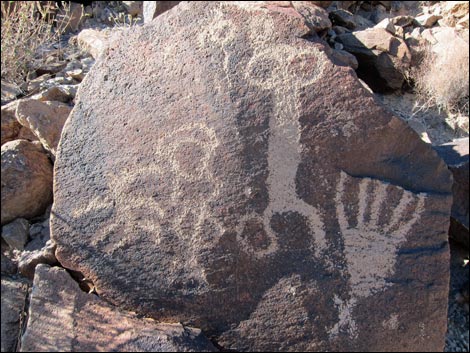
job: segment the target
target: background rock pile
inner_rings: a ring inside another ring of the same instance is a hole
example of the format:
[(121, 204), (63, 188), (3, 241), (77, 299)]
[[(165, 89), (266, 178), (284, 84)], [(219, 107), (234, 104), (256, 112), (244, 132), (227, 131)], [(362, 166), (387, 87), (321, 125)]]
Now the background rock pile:
[[(223, 16), (215, 20), (209, 31), (212, 36), (195, 35), (188, 40), (178, 29), (184, 27), (182, 23), (202, 20), (200, 16), (190, 21), (190, 16), (185, 15), (192, 7), (186, 4), (178, 5), (178, 1), (158, 2), (116, 1), (111, 2), (93, 2), (84, 5), (73, 3), (68, 22), (68, 31), (62, 37), (60, 42), (42, 48), (41, 60), (34, 63), (23, 83), (2, 81), (1, 96), (2, 103), (1, 122), (1, 152), (2, 184), (1, 188), (2, 258), (1, 268), (2, 278), (2, 351), (47, 349), (68, 351), (87, 350), (215, 351), (220, 348), (251, 349), (334, 349), (336, 346), (325, 346), (326, 337), (320, 336), (317, 348), (304, 344), (305, 335), (302, 328), (311, 328), (313, 320), (296, 321), (302, 316), (299, 304), (293, 299), (288, 303), (286, 298), (296, 298), (289, 290), (298, 291), (300, 300), (305, 302), (312, 301), (310, 307), (315, 308), (313, 298), (323, 297), (315, 292), (314, 282), (324, 283), (325, 279), (301, 277), (308, 273), (292, 269), (289, 276), (279, 273), (277, 283), (271, 283), (249, 268), (252, 261), (253, 269), (263, 268), (266, 274), (277, 268), (288, 268), (282, 257), (274, 258), (271, 262), (263, 260), (264, 256), (270, 257), (269, 232), (253, 243), (246, 240), (245, 248), (237, 248), (229, 236), (214, 249), (207, 247), (198, 256), (180, 260), (187, 264), (179, 269), (178, 264), (161, 263), (171, 269), (170, 274), (156, 271), (149, 277), (135, 277), (144, 284), (140, 290), (137, 283), (133, 283), (134, 289), (130, 293), (124, 290), (120, 300), (112, 292), (117, 289), (125, 289), (128, 285), (100, 275), (107, 260), (94, 253), (96, 249), (118, 255), (120, 245), (101, 236), (107, 234), (120, 234), (128, 224), (138, 225), (133, 231), (141, 241), (149, 241), (142, 234), (147, 234), (145, 228), (151, 220), (134, 210), (145, 209), (148, 205), (139, 201), (144, 195), (143, 185), (150, 185), (149, 181), (120, 165), (119, 158), (125, 156), (116, 148), (117, 156), (112, 155), (118, 134), (117, 125), (124, 123), (121, 139), (127, 144), (127, 149), (133, 148), (142, 143), (149, 149), (153, 142), (141, 140), (133, 128), (153, 131), (154, 126), (138, 126), (149, 122), (142, 118), (148, 115), (143, 110), (144, 102), (131, 111), (122, 110), (113, 118), (101, 114), (103, 121), (93, 119), (92, 108), (86, 106), (93, 95), (109, 104), (121, 104), (124, 108), (129, 100), (139, 101), (144, 96), (145, 87), (140, 87), (148, 76), (141, 78), (132, 63), (112, 60), (120, 55), (124, 58), (133, 57), (125, 52), (132, 47), (124, 47), (140, 32), (137, 57), (141, 55), (151, 61), (153, 44), (160, 41), (146, 42), (153, 35), (151, 29), (159, 28), (161, 38), (167, 40), (167, 47), (176, 46), (175, 55), (181, 52), (179, 46), (185, 43), (203, 43), (207, 46), (210, 40), (215, 41), (211, 46), (223, 48), (220, 53), (212, 52), (207, 55), (224, 65), (225, 73), (221, 74), (222, 82), (216, 89), (222, 93), (226, 83), (230, 87), (221, 97), (235, 98), (241, 91), (233, 90), (233, 84), (244, 88), (253, 103), (232, 106), (223, 116), (230, 116), (233, 112), (240, 111), (234, 119), (245, 127), (247, 135), (241, 137), (247, 149), (240, 153), (240, 158), (253, 167), (249, 172), (262, 177), (266, 172), (258, 154), (263, 152), (257, 139), (262, 139), (264, 129), (268, 126), (271, 132), (274, 127), (272, 122), (259, 122), (255, 129), (257, 135), (249, 136), (250, 122), (243, 122), (243, 115), (252, 112), (252, 119), (268, 113), (266, 102), (292, 97), (292, 106), (305, 103), (303, 121), (309, 120), (308, 110), (325, 111), (323, 119), (327, 120), (335, 111), (335, 105), (355, 101), (356, 107), (341, 106), (340, 110), (355, 109), (359, 106), (369, 107), (371, 115), (378, 104), (404, 120), (406, 124), (388, 127), (374, 140), (373, 134), (367, 131), (382, 120), (382, 113), (378, 113), (376, 120), (362, 126), (364, 133), (362, 144), (371, 144), (369, 151), (387, 144), (393, 145), (396, 137), (405, 146), (415, 138), (407, 138), (406, 125), (414, 129), (428, 146), (418, 147), (413, 164), (419, 163), (427, 158), (429, 178), (438, 180), (444, 172), (431, 166), (435, 157), (429, 157), (432, 146), (446, 163), (454, 177), (452, 192), (454, 201), (450, 222), (451, 254), (451, 283), (449, 297), (448, 332), (446, 338), (446, 351), (469, 351), (468, 330), (468, 266), (462, 266), (468, 257), (469, 236), (468, 229), (469, 218), (468, 207), (468, 74), (467, 70), (467, 105), (458, 102), (459, 110), (447, 110), (424, 106), (419, 98), (417, 73), (422, 74), (420, 64), (431, 51), (435, 61), (447, 55), (450, 44), (468, 48), (468, 37), (469, 15), (468, 2), (460, 1), (438, 2), (360, 1), (297, 1), (257, 2), (262, 11), (273, 11), (283, 18), (292, 15), (298, 19), (283, 27), (283, 22), (277, 23), (280, 38), (295, 30), (297, 21), (305, 26), (306, 30), (298, 34), (310, 43), (317, 43), (326, 60), (334, 64), (335, 69), (331, 69), (329, 80), (356, 92), (356, 99), (346, 95), (342, 99), (338, 97), (341, 93), (333, 88), (316, 94), (313, 86), (290, 92), (275, 88), (287, 83), (294, 77), (304, 78), (306, 72), (314, 72), (315, 68), (303, 54), (291, 60), (301, 60), (300, 69), (283, 78), (284, 70), (273, 72), (274, 81), (263, 76), (267, 72), (262, 63), (271, 63), (272, 57), (264, 53), (259, 63), (247, 63), (246, 68), (251, 71), (248, 75), (260, 78), (254, 85), (256, 92), (262, 92), (271, 84), (274, 90), (271, 96), (256, 96), (248, 90), (248, 84), (241, 84), (244, 78), (236, 64), (244, 60), (243, 51), (236, 59), (228, 56), (234, 48), (229, 45), (231, 27)], [(170, 150), (167, 156), (173, 156), (176, 164), (167, 166), (166, 170), (180, 171), (181, 165), (198, 170), (190, 160), (205, 160), (204, 150), (198, 150), (202, 145), (223, 146), (231, 144), (223, 138), (234, 134), (235, 130), (226, 135), (215, 126), (208, 130), (200, 129), (198, 122), (183, 121), (178, 126), (168, 125), (164, 130), (179, 136), (182, 152)], [(344, 314), (336, 326), (330, 327), (330, 340), (334, 332), (340, 335), (336, 348), (351, 347), (351, 337), (365, 329), (358, 320), (359, 329), (355, 329), (351, 314), (360, 296), (343, 299), (332, 294), (322, 305), (326, 312), (310, 313), (306, 316), (319, 315), (322, 324), (334, 322), (327, 312), (328, 305)], [(259, 288), (239, 292), (237, 301), (231, 302), (230, 296), (211, 297), (207, 288), (199, 287), (197, 282), (190, 282), (197, 277), (192, 273), (186, 277), (185, 270), (200, 268), (193, 264), (208, 261), (207, 255), (214, 250), (221, 263), (211, 263), (202, 270), (208, 273), (211, 282), (218, 284), (220, 291), (231, 283), (231, 269), (244, 264), (240, 270), (243, 284), (258, 283)], [(123, 208), (121, 215), (116, 213), (122, 200), (117, 196), (118, 206), (108, 214), (104, 207), (113, 201), (93, 200), (94, 195), (109, 195), (109, 183), (99, 184), (100, 168), (108, 168), (115, 162), (117, 175), (112, 192), (122, 196), (132, 195), (134, 203)], [(197, 204), (199, 191), (205, 196), (201, 200), (212, 197), (216, 200), (228, 200), (236, 196), (235, 185), (245, 177), (241, 174), (230, 184), (234, 189), (227, 189), (227, 195), (220, 199), (203, 192), (212, 189), (208, 185), (190, 183), (178, 185), (183, 191), (180, 205), (162, 209), (168, 214), (181, 214), (184, 200), (192, 194)], [(437, 282), (446, 280), (445, 255), (432, 255), (439, 260), (427, 264), (431, 278)], [(263, 220), (246, 218), (245, 227), (233, 236), (242, 242), (246, 234), (262, 234)], [(151, 307), (136, 300), (140, 291), (147, 292), (152, 290), (166, 312), (152, 312)], [(285, 232), (302, 233), (302, 212), (292, 200), (291, 209), (298, 213), (300, 218), (290, 221), (287, 214), (277, 221), (280, 228), (297, 224), (298, 230)], [(219, 205), (210, 210), (212, 216), (227, 219), (238, 212), (234, 205)], [(204, 329), (202, 330), (181, 325), (163, 325), (149, 319), (142, 319), (141, 314), (162, 318), (181, 318), (180, 322)], [(269, 191), (255, 188), (259, 181), (254, 179), (253, 186), (247, 181), (246, 198), (264, 202), (259, 197)], [(186, 221), (189, 225), (180, 224), (181, 229), (188, 229), (196, 222), (209, 233), (215, 229), (212, 224), (198, 223), (197, 216), (188, 210)], [(167, 174), (162, 182), (163, 188), (153, 197), (163, 199), (170, 193), (175, 177)], [(340, 169), (349, 171), (349, 175), (384, 177), (371, 169), (353, 172), (353, 162), (349, 168), (345, 161)], [(142, 264), (134, 264), (132, 258), (125, 261), (132, 266), (125, 268), (113, 259), (116, 267), (109, 266), (109, 271), (121, 272), (127, 275)], [(222, 158), (216, 155), (207, 158), (207, 169), (212, 162), (229, 169), (235, 159)], [(83, 192), (87, 195), (84, 199), (85, 218), (77, 217), (71, 204), (81, 202), (78, 196)], [(387, 311), (389, 317), (376, 325), (392, 330), (397, 324), (395, 312)], [(166, 288), (170, 288), (175, 301), (165, 301), (166, 293), (157, 293), (158, 284), (152, 281), (167, 281)], [(284, 46), (269, 49), (281, 56), (281, 67), (288, 67), (290, 58)], [(332, 181), (330, 185), (360, 185), (359, 181), (348, 175)], [(435, 239), (445, 221), (437, 222), (437, 218), (427, 223), (430, 227), (428, 236), (434, 234)], [(211, 313), (212, 309), (221, 307), (217, 300), (227, 303), (239, 312)], [(364, 347), (384, 348), (387, 343), (380, 337), (380, 330), (372, 328), (382, 346), (363, 340)], [(403, 186), (403, 170), (395, 170), (387, 180)], [(111, 120), (116, 130), (109, 139), (100, 134)], [(197, 71), (188, 62), (186, 68), (181, 68), (182, 81)], [(55, 201), (54, 237), (50, 239), (50, 224), (51, 206)], [(232, 16), (242, 22), (252, 15), (250, 10), (243, 10)], [(93, 250), (86, 247), (80, 234), (92, 230), (95, 234), (85, 242), (87, 246), (95, 242)], [(138, 146), (133, 157), (140, 163), (150, 163), (143, 160), (146, 154)], [(58, 308), (64, 311), (65, 322), (56, 322), (53, 313)], [(275, 338), (279, 341), (266, 343), (262, 330), (274, 338), (280, 330), (282, 336)], [(265, 315), (271, 315), (286, 323), (281, 327), (266, 319)], [(175, 99), (180, 91), (170, 92), (172, 87), (160, 101)], [(168, 244), (167, 253), (171, 248), (183, 251), (185, 247), (174, 241)], [(163, 141), (158, 149), (164, 156), (165, 147), (169, 142), (160, 136), (156, 141)], [(365, 103), (366, 93), (358, 93), (368, 89), (376, 103)], [(444, 215), (445, 201), (436, 202), (435, 210)], [(412, 306), (428, 297), (424, 289), (419, 297), (413, 298)], [(161, 59), (162, 67), (171, 67), (171, 55)], [(406, 305), (397, 302), (397, 312), (406, 316)], [(281, 155), (289, 150), (289, 144), (283, 144), (279, 150), (272, 152)], [(135, 179), (135, 185), (125, 186), (122, 182), (127, 176)], [(266, 39), (270, 32), (260, 26), (257, 33)], [(341, 133), (356, 136), (357, 132), (350, 126), (351, 131), (346, 126)], [(202, 214), (210, 211), (195, 204), (191, 208)], [(250, 318), (244, 321), (227, 321), (237, 315)], [(219, 104), (216, 100), (207, 109), (207, 116)], [(96, 61), (100, 63), (91, 76), (86, 76)], [(170, 221), (161, 221), (161, 227), (175, 227)], [(96, 297), (96, 293), (119, 306), (114, 306)], [(257, 247), (262, 248), (258, 259), (251, 250)], [(309, 106), (308, 102), (325, 102), (323, 106)], [(360, 81), (348, 81), (354, 71)], [(369, 188), (381, 188), (370, 178)], [(354, 158), (347, 154), (339, 155), (338, 160)], [(249, 303), (242, 309), (236, 306), (239, 301)], [(342, 147), (355, 145), (346, 138)], [(77, 181), (89, 180), (90, 174), (94, 182), (81, 184)], [(87, 330), (91, 322), (97, 322), (93, 331)], [(131, 241), (125, 246), (132, 247), (132, 241), (122, 237), (121, 242)], [(329, 149), (325, 139), (319, 148)], [(229, 107), (233, 102), (225, 101), (220, 106)], [(426, 332), (415, 319), (418, 331)], [(109, 339), (109, 328), (113, 328), (113, 340)], [(80, 84), (84, 87), (77, 98), (76, 94)], [(159, 21), (173, 24), (170, 26), (158, 25)], [(288, 249), (297, 244), (280, 244)], [(245, 251), (251, 256), (233, 255)], [(192, 106), (178, 108), (191, 112)], [(70, 239), (75, 239), (80, 246), (69, 243)], [(58, 254), (59, 262), (56, 257), (57, 246), (56, 242), (60, 242)], [(178, 110), (167, 113), (173, 116), (178, 116)], [(119, 121), (119, 116), (127, 116), (127, 121)], [(48, 317), (52, 318), (49, 324), (41, 321)], [(107, 72), (109, 63), (113, 64), (112, 71)], [(196, 95), (192, 102), (196, 104), (200, 98)], [(159, 115), (167, 111), (161, 105)], [(67, 131), (62, 135), (64, 124), (68, 125)], [(335, 148), (331, 147), (330, 158), (334, 159), (333, 152)], [(299, 239), (300, 247), (309, 248)], [(75, 219), (73, 224), (64, 224), (70, 219)], [(74, 322), (79, 324), (73, 331), (71, 326)], [(308, 186), (303, 185), (305, 193), (309, 194)], [(193, 302), (195, 306), (193, 315), (190, 307)], [(311, 337), (307, 344), (313, 344), (315, 340)], [(432, 189), (422, 187), (422, 191), (428, 192)], [(182, 308), (187, 315), (179, 316)], [(244, 213), (239, 213), (239, 219), (244, 219)], [(268, 160), (267, 164), (276, 165), (274, 161)], [(96, 259), (98, 263), (89, 262), (90, 258)], [(433, 340), (429, 338), (425, 341), (431, 345)], [(312, 146), (312, 153), (320, 153)], [(275, 224), (267, 226), (267, 229), (275, 228)], [(103, 224), (108, 228), (104, 231), (100, 228)], [(208, 334), (212, 344), (202, 333)], [(152, 99), (158, 100), (159, 91)], [(402, 266), (413, 266), (405, 261)], [(371, 305), (372, 299), (367, 299), (367, 305)], [(206, 4), (207, 10), (215, 5)], [(326, 264), (321, 270), (328, 272)], [(193, 283), (193, 287), (185, 288), (189, 283)], [(205, 325), (207, 319), (214, 324)], [(133, 220), (126, 220), (129, 215), (133, 216)], [(173, 7), (166, 15), (159, 16)], [(63, 172), (70, 167), (70, 174)], [(293, 255), (286, 251), (286, 258)], [(269, 42), (273, 48), (277, 42)], [(74, 238), (66, 238), (71, 234), (75, 234)], [(260, 48), (266, 43), (258, 42)], [(106, 148), (101, 149), (103, 143), (107, 144)], [(430, 242), (429, 249), (436, 244)], [(206, 13), (199, 7), (200, 14)], [(173, 77), (172, 70), (167, 78)], [(331, 94), (331, 100), (324, 98)], [(217, 153), (215, 146), (211, 153)], [(56, 177), (53, 191), (53, 177)], [(327, 205), (324, 200), (318, 204)], [(142, 243), (147, 249), (154, 249)], [(427, 263), (424, 257), (419, 261)], [(64, 332), (70, 332), (64, 339)], [(406, 337), (398, 336), (406, 342)], [(194, 92), (201, 88), (195, 86)], [(165, 121), (159, 120), (163, 127)], [(303, 161), (306, 165), (313, 162)], [(149, 68), (142, 67), (141, 72)], [(156, 155), (154, 161), (160, 161)], [(60, 294), (56, 288), (62, 288)], [(158, 129), (153, 132), (158, 136)], [(234, 171), (239, 167), (234, 164)], [(223, 226), (230, 227), (230, 222)], [(87, 336), (94, 331), (94, 336)], [(66, 120), (72, 115), (74, 119)], [(334, 214), (335, 207), (330, 208)], [(110, 247), (117, 248), (111, 252)], [(417, 141), (412, 143), (421, 146)], [(226, 206), (231, 209), (222, 210)], [(148, 262), (147, 268), (153, 264)], [(202, 188), (197, 190), (194, 185)], [(231, 327), (234, 322), (239, 324)], [(93, 157), (93, 162), (87, 159)], [(285, 114), (280, 110), (279, 115)], [(333, 193), (330, 198), (335, 199)], [(249, 164), (250, 157), (253, 163)]]

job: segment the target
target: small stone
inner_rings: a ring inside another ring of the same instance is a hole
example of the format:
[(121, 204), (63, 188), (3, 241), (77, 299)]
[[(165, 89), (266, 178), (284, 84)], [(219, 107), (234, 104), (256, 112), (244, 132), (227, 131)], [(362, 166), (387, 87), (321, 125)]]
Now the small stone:
[(12, 222), (7, 224), (2, 227), (2, 237), (5, 241), (11, 248), (19, 250), (23, 250), (25, 245), (28, 240), (29, 228), (30, 224), (27, 220), (22, 218), (18, 218)]
[(55, 101), (60, 102), (67, 103), (71, 101), (75, 98), (76, 93), (79, 86), (78, 84), (74, 85), (61, 85), (53, 86), (31, 97), (32, 99), (43, 102), (48, 101)]
[(2, 105), (7, 103), (10, 101), (15, 99), (22, 94), (22, 91), (20, 87), (15, 84), (7, 82), (3, 80), (1, 80), (1, 103)]
[(344, 47), (343, 44), (336, 42), (335, 41), (334, 48), (336, 50), (343, 50)]
[(432, 27), (438, 20), (442, 18), (443, 17), (439, 15), (429, 14), (423, 14), (423, 15), (416, 17), (415, 16), (415, 21), (420, 25), (427, 28)]
[(389, 18), (387, 18), (383, 20), (373, 27), (376, 28), (383, 28), (393, 35), (395, 35), (396, 31), (395, 25), (393, 24)]
[(70, 71), (66, 71), (65, 75), (71, 77), (79, 82), (81, 82), (85, 76), (83, 70), (81, 69), (77, 69)]
[(58, 263), (55, 254), (56, 245), (50, 240), (48, 240), (43, 248), (36, 250), (30, 251), (26, 250), (21, 253), (18, 259), (18, 272), (26, 278), (33, 279), (35, 271), (36, 266), (39, 264), (43, 264), (54, 265)]

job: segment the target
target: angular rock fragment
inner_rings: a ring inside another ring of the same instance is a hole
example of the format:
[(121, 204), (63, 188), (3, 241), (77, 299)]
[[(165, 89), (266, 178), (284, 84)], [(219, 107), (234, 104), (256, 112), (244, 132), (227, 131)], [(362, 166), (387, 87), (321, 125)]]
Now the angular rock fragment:
[(389, 33), (385, 28), (373, 28), (367, 30), (343, 34), (338, 36), (337, 40), (344, 45), (345, 50), (355, 55), (359, 63), (358, 74), (375, 92), (382, 92), (388, 90), (395, 90), (401, 88), (404, 81), (404, 74), (411, 62), (411, 55), (405, 42)]
[(453, 201), (451, 217), (451, 226), (448, 234), (454, 239), (468, 248), (470, 247), (469, 228), (469, 138), (462, 138), (446, 144), (435, 147), (437, 151), (447, 164), (453, 175), (454, 183), (452, 188), (453, 196)]
[(50, 240), (47, 240), (44, 246), (39, 249), (29, 250), (24, 251), (19, 255), (18, 262), (18, 272), (25, 277), (32, 280), (34, 277), (35, 270), (38, 264), (56, 265), (58, 262), (55, 256), (56, 245)]
[(35, 134), (46, 150), (50, 151), (54, 156), (61, 134), (62, 128), (72, 109), (71, 107), (63, 103), (52, 101), (47, 101), (43, 102), (33, 99), (25, 99), (20, 101), (19, 102), (16, 111), (17, 120), (24, 126), (25, 126)]
[(22, 338), (21, 352), (93, 352), (97, 351), (108, 352), (114, 351), (133, 352), (207, 352), (216, 351), (215, 347), (203, 336), (200, 330), (183, 326), (179, 324), (158, 324), (151, 319), (138, 318), (135, 314), (123, 312), (101, 300), (96, 295), (83, 293), (77, 284), (64, 269), (45, 265), (38, 265), (36, 272), (30, 302), (28, 326)]
[(28, 285), (24, 282), (1, 276), (1, 283), (1, 352), (15, 352), (17, 347), (21, 333), (21, 323), (24, 317), (25, 300), (26, 300)]
[(52, 201), (52, 165), (39, 142), (31, 142), (24, 140), (15, 140), (3, 144), (1, 148), (1, 225), (5, 224), (19, 217), (29, 219), (33, 217), (41, 215)]
[(451, 202), (451, 175), (441, 158), (404, 123), (378, 106), (349, 67), (334, 65), (328, 58), (324, 44), (305, 38), (311, 33), (302, 16), (291, 7), (241, 2), (184, 2), (144, 26), (133, 30), (97, 61), (80, 88), (77, 103), (64, 129), (55, 166), (55, 200), (51, 217), (51, 237), (57, 244), (56, 258), (66, 267), (80, 272), (92, 280), (99, 295), (117, 305), (159, 319), (199, 327), (225, 349), (257, 350), (328, 351), (443, 350), (449, 277), (447, 233)]
[(182, 1), (143, 1), (143, 13), (144, 23), (147, 23), (151, 21), (156, 17), (167, 11), (180, 3)]
[(16, 120), (15, 113), (17, 105), (17, 101), (1, 106), (1, 145), (9, 141), (16, 139), (22, 127), (22, 125)]
[(12, 222), (7, 224), (2, 227), (2, 238), (11, 248), (19, 250), (23, 250), (25, 245), (28, 240), (29, 227), (30, 225), (28, 221), (22, 218), (18, 218)]

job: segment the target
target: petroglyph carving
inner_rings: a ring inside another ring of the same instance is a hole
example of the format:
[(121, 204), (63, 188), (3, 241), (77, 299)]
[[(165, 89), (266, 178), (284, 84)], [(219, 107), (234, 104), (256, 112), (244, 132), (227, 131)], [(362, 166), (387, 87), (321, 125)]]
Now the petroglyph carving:
[[(427, 196), (423, 193), (417, 194), (386, 183), (368, 178), (364, 178), (359, 182), (358, 203), (358, 210), (355, 218), (347, 215), (346, 206), (342, 200), (345, 191), (346, 183), (354, 183), (356, 179), (349, 177), (346, 173), (341, 172), (335, 201), (337, 217), (344, 243), (344, 249), (349, 277), (350, 297), (346, 302), (336, 300), (339, 311), (340, 322), (329, 333), (334, 336), (342, 329), (346, 329), (353, 339), (356, 335), (355, 324), (352, 315), (354, 307), (359, 299), (368, 297), (392, 285), (386, 279), (393, 274), (399, 248), (406, 240), (407, 236), (424, 211), (425, 200)], [(388, 219), (383, 206), (387, 205), (389, 192), (401, 190), (402, 194), (400, 200)]]
[[(208, 219), (208, 203), (219, 195), (219, 189), (209, 168), (212, 156), (219, 143), (216, 137), (215, 132), (202, 122), (188, 124), (176, 130), (170, 135), (161, 138), (157, 145), (161, 147), (155, 152), (155, 163), (146, 165), (135, 165), (131, 167), (122, 169), (120, 173), (107, 176), (107, 186), (108, 192), (106, 196), (97, 196), (86, 205), (75, 209), (73, 216), (77, 218), (83, 218), (106, 212), (113, 213), (116, 220), (128, 219), (132, 222), (124, 224), (115, 223), (104, 226), (101, 230), (104, 238), (117, 232), (121, 234), (120, 240), (111, 248), (105, 250), (112, 252), (128, 246), (134, 237), (131, 235), (138, 229), (152, 235), (157, 245), (161, 240), (161, 225), (163, 221), (169, 223), (180, 240), (187, 240), (189, 245), (201, 235), (203, 223)], [(200, 207), (196, 210), (185, 205), (183, 192), (185, 188), (204, 182), (208, 183), (208, 187), (201, 194), (193, 193), (192, 197), (198, 199)], [(178, 216), (166, 217), (165, 208), (169, 206), (176, 207), (180, 211)], [(160, 186), (164, 180), (169, 180), (173, 186), (160, 190)], [(153, 191), (149, 188), (139, 188), (138, 185), (149, 185), (150, 180), (154, 187)], [(178, 144), (169, 143), (174, 139), (179, 140)], [(131, 193), (132, 203), (126, 200)], [(194, 158), (188, 157), (190, 151)]]
[[(314, 48), (308, 51), (299, 51), (289, 45), (279, 45), (274, 48), (259, 52), (255, 52), (247, 67), (245, 78), (251, 84), (261, 89), (274, 93), (274, 110), (269, 122), (268, 161), (269, 174), (267, 178), (267, 183), (269, 198), (269, 204), (262, 215), (249, 215), (240, 221), (243, 225), (247, 220), (257, 219), (261, 220), (271, 245), (263, 249), (253, 249), (238, 231), (238, 238), (245, 248), (258, 257), (266, 256), (277, 251), (278, 247), (275, 233), (270, 224), (272, 217), (277, 213), (296, 212), (306, 218), (315, 240), (315, 252), (317, 257), (326, 246), (324, 230), (319, 211), (299, 198), (296, 192), (296, 175), (301, 159), (300, 130), (299, 115), (300, 93), (302, 88), (313, 84), (320, 78), (323, 68), (321, 64), (311, 65), (312, 61), (316, 63), (324, 62), (317, 57), (321, 54)], [(289, 85), (284, 84), (289, 81)]]

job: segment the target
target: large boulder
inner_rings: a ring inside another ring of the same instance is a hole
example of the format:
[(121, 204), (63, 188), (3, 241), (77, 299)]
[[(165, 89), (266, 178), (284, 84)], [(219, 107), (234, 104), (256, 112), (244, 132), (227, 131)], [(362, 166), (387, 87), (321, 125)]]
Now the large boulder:
[(358, 61), (359, 65), (357, 72), (360, 77), (376, 92), (381, 92), (400, 89), (404, 82), (405, 78), (404, 74), (409, 67), (411, 62), (411, 54), (404, 40), (393, 35), (384, 28), (372, 28), (366, 30), (342, 34), (337, 37), (338, 41), (343, 44), (345, 50), (355, 55)]
[(133, 28), (121, 42), (99, 58), (79, 89), (77, 103), (64, 127), (55, 166), (55, 200), (51, 215), (51, 236), (57, 245), (56, 256), (64, 267), (79, 271), (92, 280), (99, 295), (115, 304), (161, 320), (176, 321), (201, 328), (223, 348), (241, 350), (368, 350), (441, 350), (444, 346), (449, 275), (447, 232), (451, 203), (451, 176), (441, 158), (402, 121), (383, 110), (361, 84), (350, 67), (334, 65), (326, 56), (324, 44), (311, 40), (310, 29), (295, 9), (241, 2), (185, 2), (141, 28)]
[(1, 147), (1, 224), (3, 225), (15, 219), (20, 217), (29, 219), (41, 215), (52, 201), (52, 164), (43, 149), (39, 142), (30, 142), (26, 140), (16, 140), (5, 143)]
[(82, 292), (78, 285), (70, 276), (65, 269), (43, 265), (39, 265), (36, 271), (30, 303), (28, 326), (22, 338), (21, 352), (109, 352), (113, 351), (132, 352), (205, 352), (216, 351), (215, 347), (202, 334), (200, 330), (183, 326), (179, 324), (158, 324), (152, 320), (140, 318), (135, 314), (122, 311), (101, 300), (93, 294)]

